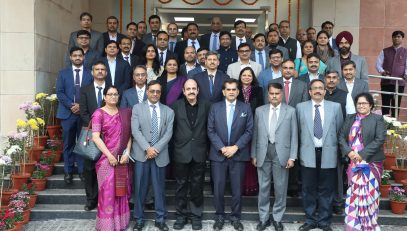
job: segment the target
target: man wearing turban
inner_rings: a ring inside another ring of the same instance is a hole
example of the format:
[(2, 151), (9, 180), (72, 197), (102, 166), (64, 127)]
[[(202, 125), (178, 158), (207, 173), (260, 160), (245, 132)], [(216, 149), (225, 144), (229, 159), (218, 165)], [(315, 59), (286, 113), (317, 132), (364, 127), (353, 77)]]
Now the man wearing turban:
[(339, 55), (332, 58), (328, 60), (327, 65), (327, 69), (333, 69), (338, 71), (340, 79), (342, 76), (342, 65), (347, 61), (352, 60), (356, 65), (356, 78), (366, 80), (364, 81), (368, 82), (368, 69), (366, 60), (364, 57), (351, 53), (351, 46), (353, 43), (353, 37), (351, 33), (347, 31), (341, 31), (336, 37), (336, 44), (339, 49)]

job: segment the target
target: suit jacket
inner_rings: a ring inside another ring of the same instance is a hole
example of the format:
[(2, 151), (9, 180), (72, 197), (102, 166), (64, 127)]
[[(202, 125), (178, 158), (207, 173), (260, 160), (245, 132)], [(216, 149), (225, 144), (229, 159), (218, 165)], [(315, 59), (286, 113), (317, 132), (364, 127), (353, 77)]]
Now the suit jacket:
[[(296, 113), (294, 108), (285, 104), (281, 104), (280, 110), (277, 122), (275, 134), (275, 146), (278, 158), (281, 166), (286, 167), (288, 159), (297, 159), (298, 145), (298, 133)], [(269, 116), (271, 104), (266, 104), (256, 109), (251, 150), (251, 157), (256, 159), (256, 167), (262, 167), (266, 156), (269, 142)]]
[[(227, 72), (227, 73), (230, 78), (239, 79), (239, 75), (241, 71), (241, 65), (240, 61), (238, 61), (228, 65)], [(256, 77), (258, 77), (260, 73), (262, 70), (262, 66), (259, 64), (253, 61), (250, 61), (250, 65)]]
[[(125, 90), (122, 96), (120, 103), (120, 107), (123, 108), (133, 108), (134, 105), (139, 103), (139, 100), (137, 91), (136, 87), (132, 87), (132, 88)], [(146, 94), (147, 88), (144, 92), (144, 94), (143, 101), (147, 100), (147, 96)]]
[(188, 71), (187, 77), (190, 78), (194, 78), (195, 75), (203, 72), (201, 65), (199, 68), (195, 67), (194, 69), (189, 72)]
[(271, 80), (276, 79), (281, 77), (279, 76), (280, 77), (275, 76), (271, 67), (270, 67), (260, 72), (260, 73), (257, 79), (259, 83), (259, 86), (262, 87), (263, 91), (264, 98), (264, 102), (268, 102), (268, 85)]
[(152, 44), (155, 46), (156, 46), (156, 43), (153, 44), (153, 42), (152, 33), (150, 32), (151, 33), (147, 33), (143, 36), (142, 41), (145, 45)]
[(220, 151), (223, 147), (237, 145), (239, 148), (237, 152), (233, 155), (232, 159), (236, 161), (246, 161), (250, 160), (249, 147), (249, 143), (252, 137), (253, 127), (253, 118), (250, 106), (242, 102), (237, 100), (234, 113), (230, 138), (230, 144), (228, 144), (228, 133), (226, 113), (226, 102), (223, 101), (213, 104), (210, 109), (208, 119), (208, 134), (211, 144), (209, 154), (209, 159), (212, 161), (216, 161), (220, 162), (225, 160), (226, 157)]
[[(143, 103), (137, 104), (132, 109), (131, 125), (133, 140), (131, 152), (131, 156), (134, 160), (142, 162), (146, 162), (146, 150), (150, 147), (151, 141), (152, 130), (151, 129), (151, 115), (148, 103), (148, 101), (144, 101)], [(155, 162), (158, 167), (165, 167), (169, 162), (168, 144), (171, 139), (173, 132), (173, 128), (174, 114), (173, 110), (166, 106), (158, 102), (160, 109), (160, 115), (159, 140), (153, 147), (158, 150), (159, 154), (155, 158)]]
[(135, 42), (132, 52), (131, 50), (131, 54), (133, 54), (139, 57), (141, 56), (141, 52), (143, 48), (144, 48), (146, 44), (141, 40), (135, 39), (134, 42)]
[[(203, 47), (205, 47), (209, 49), (210, 50), (211, 50), (210, 43), (212, 32), (205, 34), (200, 37), (200, 45)], [(220, 44), (219, 42), (218, 47)], [(219, 37), (219, 32), (218, 35)]]
[[(354, 61), (356, 65), (356, 79), (361, 79), (365, 81), (366, 82), (368, 82), (368, 68), (366, 60), (363, 56), (356, 55), (352, 53), (351, 56), (350, 60)], [(343, 78), (342, 73), (342, 71), (340, 59), (340, 55), (336, 55), (336, 56), (330, 58), (327, 63), (327, 69), (333, 69), (339, 72), (339, 78)]]
[(81, 94), (79, 103), (80, 105), (80, 116), (82, 120), (83, 124), (83, 126), (87, 126), (90, 122), (93, 114), (98, 108), (97, 102), (97, 98), (94, 85), (93, 83), (90, 84), (82, 88), (81, 89), (80, 94)]
[[(103, 37), (101, 32), (97, 31), (91, 29), (90, 34), (91, 32), (90, 47), (91, 49), (97, 51), (99, 55), (102, 55), (104, 51), (104, 42)], [(79, 46), (77, 43), (77, 32), (79, 31), (73, 31), (75, 32), (71, 32), (69, 39), (68, 46), (68, 55), (70, 50), (70, 49), (75, 46)]]
[[(236, 36), (232, 36), (232, 40), (231, 47), (232, 48), (236, 50), (238, 50), (238, 47), (236, 47)], [(246, 37), (246, 43), (248, 43), (252, 51), (255, 49), (253, 43), (253, 41), (249, 38)]]
[[(294, 78), (292, 78), (292, 85), (289, 94), (289, 98), (288, 105), (293, 106), (291, 107), (296, 107), (296, 105), (309, 99), (309, 95), (307, 86), (304, 82)], [(279, 77), (281, 78), (274, 79), (269, 82), (274, 82), (282, 84), (283, 88), (282, 93), (283, 91), (283, 102), (285, 102), (284, 85), (284, 77)]]
[[(372, 113), (371, 112), (368, 116), (361, 120), (361, 130), (363, 139), (362, 142), (364, 146), (363, 150), (359, 151), (358, 153), (362, 158), (364, 160), (369, 163), (373, 162), (382, 161), (386, 158), (383, 151), (383, 144), (385, 140), (386, 136), (386, 127), (384, 121), (383, 116)], [(352, 149), (348, 143), (348, 138), (349, 132), (355, 120), (356, 114), (351, 114), (353, 115), (348, 115), (340, 131), (339, 136), (339, 143), (341, 150), (342, 156), (346, 156)]]
[[(84, 64), (85, 68), (91, 71), (92, 69), (93, 64), (97, 62), (100, 58), (101, 57), (99, 53), (100, 52), (98, 52), (94, 50), (90, 49), (85, 53), (84, 60)], [(68, 51), (65, 56), (65, 67), (68, 67), (72, 65), (70, 58), (70, 54), (69, 51)]]
[[(138, 65), (142, 65), (142, 61), (140, 57), (139, 59), (139, 56), (132, 54), (130, 54), (130, 64), (129, 64), (131, 68), (131, 73), (133, 69), (133, 68)], [(117, 58), (121, 58), (124, 61), (128, 63), (124, 58), (121, 52), (119, 52), (117, 56)]]
[[(338, 158), (337, 154), (338, 148), (338, 134), (343, 122), (343, 118), (340, 104), (330, 101), (324, 100), (324, 114), (323, 129), (322, 144), (323, 142), (322, 151), (321, 168), (336, 168)], [(315, 168), (316, 164), (314, 138), (314, 131), (313, 127), (314, 123), (312, 114), (314, 110), (311, 100), (297, 104), (296, 109), (299, 133), (300, 147), (299, 145), (300, 157), (300, 162), (302, 166), (310, 168)]]
[[(70, 117), (72, 113), (70, 109), (73, 103), (78, 103), (80, 102), (78, 100), (75, 102), (74, 95), (75, 97), (75, 92), (74, 77), (72, 67), (67, 67), (59, 72), (57, 79), (56, 86), (56, 93), (59, 101), (57, 111), (56, 117), (59, 119), (66, 119)], [(92, 75), (91, 75), (90, 71), (84, 68), (82, 78), (81, 87), (84, 87), (92, 83), (93, 79)]]
[[(367, 83), (367, 82), (364, 81), (359, 79), (354, 79), (354, 85), (351, 94), (351, 95), (354, 100), (356, 96), (361, 93), (365, 92), (369, 92), (369, 87)], [(340, 83), (338, 84), (338, 88), (343, 90), (347, 92), (348, 92), (348, 90), (346, 84), (345, 79), (341, 79)]]
[[(278, 45), (277, 44), (276, 49), (277, 49), (281, 51), (282, 51), (283, 55), (283, 60), (289, 59), (289, 53), (288, 49), (282, 46)], [(269, 46), (267, 46), (263, 49), (266, 51), (267, 57), (269, 57), (269, 53), (272, 48)]]
[[(249, 104), (252, 110), (252, 114), (254, 115), (256, 109), (264, 104), (263, 95), (263, 90), (261, 87), (257, 86), (252, 86), (250, 98), (249, 96)], [(239, 86), (239, 94), (237, 98), (237, 100), (244, 102), (245, 102), (244, 97), (241, 86)]]
[[(104, 43), (104, 48), (106, 47), (107, 43), (111, 40), (107, 31), (103, 33), (102, 34), (102, 35)], [(117, 31), (117, 36), (116, 40), (117, 44), (120, 44), (122, 38), (126, 37), (125, 35), (118, 32)]]
[(173, 137), (174, 147), (174, 153), (173, 157), (175, 162), (184, 163), (189, 163), (193, 160), (195, 162), (202, 162), (206, 161), (206, 156), (208, 151), (209, 141), (207, 135), (207, 123), (210, 106), (209, 102), (202, 101), (198, 101), (198, 110), (194, 126), (192, 128), (187, 115), (186, 106), (186, 99), (178, 99), (171, 107), (175, 113), (174, 126), (174, 133)]
[[(116, 57), (116, 61), (115, 80), (114, 84), (119, 90), (119, 94), (122, 95), (124, 91), (130, 88), (132, 79), (131, 70), (131, 68), (128, 62), (124, 61), (122, 58)], [(107, 72), (106, 83), (109, 85), (113, 85), (112, 83), (112, 79), (109, 66), (108, 63), (107, 57), (103, 57), (101, 60), (105, 63), (108, 73)]]
[(222, 72), (222, 71), (218, 70), (216, 72), (214, 86), (213, 92), (212, 96), (210, 93), (209, 82), (208, 72), (207, 71), (199, 73), (195, 75), (194, 75), (193, 79), (197, 82), (199, 89), (198, 99), (201, 100), (207, 101), (211, 103), (219, 102), (223, 99), (222, 86), (225, 80), (229, 78), (230, 77)]
[[(188, 40), (177, 41), (174, 51), (174, 53), (177, 54), (179, 63), (185, 63), (184, 55), (184, 51), (185, 49), (188, 45)], [(195, 40), (198, 41), (199, 45), (202, 46), (199, 38)]]
[[(298, 80), (304, 81), (306, 83), (307, 87), (310, 82), (309, 73), (305, 73), (307, 74), (304, 74), (298, 77)], [(323, 74), (319, 74), (318, 77), (318, 79), (323, 80), (324, 80), (324, 76)]]
[(191, 70), (187, 73), (186, 64), (187, 63), (184, 63), (180, 66), (179, 71), (181, 76), (188, 77), (190, 72), (196, 68), (202, 69), (201, 68), (201, 66), (200, 65), (196, 63), (195, 66), (195, 68)]

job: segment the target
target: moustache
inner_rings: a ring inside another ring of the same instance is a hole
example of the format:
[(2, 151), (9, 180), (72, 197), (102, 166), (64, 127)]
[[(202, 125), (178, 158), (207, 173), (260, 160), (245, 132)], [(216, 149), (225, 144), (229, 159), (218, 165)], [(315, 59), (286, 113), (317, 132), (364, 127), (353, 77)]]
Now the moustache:
[(312, 65), (311, 68), (317, 68), (317, 66), (316, 65)]
[(193, 93), (189, 93), (191, 94), (188, 94), (188, 96), (193, 95), (195, 96), (197, 94)]

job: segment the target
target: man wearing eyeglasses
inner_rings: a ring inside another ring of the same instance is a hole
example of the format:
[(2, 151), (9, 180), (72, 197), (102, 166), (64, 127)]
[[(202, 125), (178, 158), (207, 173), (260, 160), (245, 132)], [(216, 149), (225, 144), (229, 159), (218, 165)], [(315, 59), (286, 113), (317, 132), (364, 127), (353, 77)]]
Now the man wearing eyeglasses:
[(251, 48), (249, 44), (247, 43), (243, 43), (239, 45), (238, 50), (238, 54), (239, 60), (236, 62), (229, 65), (227, 69), (227, 73), (230, 78), (239, 79), (239, 76), (242, 69), (246, 67), (252, 67), (250, 68), (254, 71), (256, 78), (257, 78), (259, 74), (262, 70), (262, 66), (260, 64), (250, 60), (251, 54)]
[(120, 103), (120, 107), (123, 108), (132, 108), (136, 104), (141, 103), (147, 99), (146, 89), (147, 77), (147, 71), (146, 66), (142, 65), (138, 65), (133, 68), (133, 76), (132, 74), (134, 87), (126, 90), (123, 94), (122, 99)]
[[(98, 51), (94, 50), (90, 47), (91, 34), (89, 31), (85, 30), (79, 30), (76, 35), (76, 42), (80, 48), (84, 51), (84, 59), (83, 64), (88, 70), (92, 70), (92, 65), (97, 62), (99, 58), (100, 60), (100, 55)], [(69, 52), (68, 51), (65, 57), (65, 67), (68, 67), (72, 65), (71, 63), (70, 56)]]

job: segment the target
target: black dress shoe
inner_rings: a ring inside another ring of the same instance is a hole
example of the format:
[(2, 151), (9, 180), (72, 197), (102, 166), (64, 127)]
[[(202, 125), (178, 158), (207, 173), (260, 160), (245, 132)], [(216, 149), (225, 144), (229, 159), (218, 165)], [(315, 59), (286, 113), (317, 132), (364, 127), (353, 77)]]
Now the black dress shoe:
[(263, 223), (264, 222), (259, 222), (256, 228), (256, 230), (261, 231), (262, 231), (266, 229), (271, 225), (270, 222), (270, 220), (267, 220), (267, 221)]
[(344, 213), (344, 208), (343, 210), (342, 206), (333, 206), (333, 213), (337, 215), (343, 215)]
[(276, 231), (283, 231), (284, 230), (284, 226), (283, 226), (282, 222), (273, 221), (273, 225)]
[(166, 226), (165, 222), (155, 222), (155, 227), (159, 229), (161, 231), (169, 231), (169, 229), (167, 225)]
[(318, 228), (316, 227), (318, 226), (314, 224), (310, 224), (307, 223), (303, 224), (301, 227), (300, 225), (299, 231), (306, 231), (314, 229)]
[(213, 228), (215, 231), (219, 231), (223, 229), (224, 224), (224, 220), (219, 219), (217, 220), (216, 220), (213, 226)]
[(289, 194), (287, 195), (294, 198), (298, 198), (299, 197), (299, 193), (296, 191), (290, 191), (286, 194)]
[(191, 222), (192, 224), (192, 229), (195, 230), (201, 230), (202, 228), (202, 220), (199, 218), (192, 218)]
[(85, 180), (85, 179), (83, 175), (84, 174), (79, 174), (79, 177), (82, 182), (86, 181)]
[(133, 231), (142, 231), (142, 230), (144, 226), (144, 222), (136, 222), (134, 226), (133, 227)]
[(183, 229), (184, 227), (187, 223), (187, 221), (185, 217), (177, 217), (177, 218), (173, 226), (174, 229), (179, 230)]
[(146, 203), (145, 205), (145, 209), (148, 210), (155, 210), (155, 208), (154, 203)]
[(90, 211), (96, 208), (97, 208), (97, 204), (90, 203), (86, 203), (85, 207), (84, 205), (84, 210), (86, 211)]
[(244, 230), (244, 228), (242, 224), (239, 220), (235, 220), (237, 221), (232, 221), (231, 223), (235, 230), (242, 231)]
[(323, 226), (320, 225), (317, 227), (324, 231), (332, 231), (332, 229), (329, 225)]
[(71, 174), (65, 174), (64, 178), (64, 182), (67, 184), (72, 184), (73, 182), (73, 174), (69, 173)]

